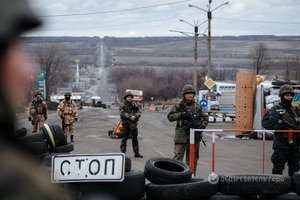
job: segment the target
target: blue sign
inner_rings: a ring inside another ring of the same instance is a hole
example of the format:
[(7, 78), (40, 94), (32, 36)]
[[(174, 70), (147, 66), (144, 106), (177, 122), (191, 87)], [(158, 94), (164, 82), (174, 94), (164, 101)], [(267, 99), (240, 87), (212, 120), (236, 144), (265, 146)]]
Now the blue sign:
[(206, 108), (208, 105), (208, 101), (204, 99), (200, 100), (200, 105), (202, 108)]

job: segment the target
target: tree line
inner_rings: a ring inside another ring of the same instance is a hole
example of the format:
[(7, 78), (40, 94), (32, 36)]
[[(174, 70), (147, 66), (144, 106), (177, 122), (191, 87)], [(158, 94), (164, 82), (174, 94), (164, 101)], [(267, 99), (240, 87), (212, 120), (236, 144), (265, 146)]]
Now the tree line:
[[(186, 84), (193, 84), (193, 66), (184, 68), (176, 67), (170, 67), (132, 66), (114, 66), (107, 66), (111, 67), (108, 77), (108, 82), (116, 85), (116, 91), (117, 95), (122, 96), (125, 89), (130, 88), (144, 91), (144, 99), (149, 100), (153, 98), (165, 101), (169, 99), (181, 97), (181, 89)], [(47, 100), (49, 100), (49, 95), (56, 92), (56, 88), (61, 87), (66, 87), (75, 82), (74, 77), (74, 68), (70, 68), (70, 59), (65, 50), (64, 46), (60, 44), (55, 43), (47, 45), (44, 44), (37, 47), (33, 52), (33, 56), (37, 64), (37, 68), (46, 69), (46, 88)], [(257, 74), (263, 75), (266, 74), (275, 74), (272, 65), (272, 56), (266, 44), (262, 43), (257, 43), (249, 50), (250, 54), (249, 61), (252, 61), (252, 65), (249, 66), (249, 70), (253, 70)], [(280, 60), (282, 68), (278, 70), (278, 74), (283, 74), (283, 80), (288, 81), (294, 80), (299, 81), (300, 79), (299, 64), (299, 54)], [(234, 68), (218, 69), (212, 62), (211, 78), (218, 81), (235, 80), (235, 75), (238, 69)], [(197, 74), (198, 89), (206, 89), (204, 83), (207, 70), (207, 60), (198, 63)], [(96, 76), (93, 72), (80, 71), (80, 73), (85, 73), (84, 76), (89, 76), (90, 80), (87, 86), (91, 86), (97, 82), (95, 80)], [(73, 87), (73, 91), (79, 92), (77, 87)]]

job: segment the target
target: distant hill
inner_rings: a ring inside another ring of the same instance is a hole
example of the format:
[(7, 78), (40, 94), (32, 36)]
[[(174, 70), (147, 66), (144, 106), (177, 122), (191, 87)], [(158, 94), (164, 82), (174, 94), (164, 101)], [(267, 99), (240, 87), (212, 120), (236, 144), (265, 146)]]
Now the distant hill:
[[(26, 37), (22, 38), (29, 52), (34, 52), (36, 47), (40, 45), (51, 44), (58, 44), (64, 47), (70, 59), (70, 64), (74, 64), (75, 59), (79, 58), (81, 64), (88, 65), (92, 65), (99, 67), (103, 62), (104, 67), (112, 66), (135, 66), (139, 67), (143, 66), (164, 67), (194, 67), (194, 44), (195, 42), (193, 37), (181, 37), (134, 37), (130, 38), (106, 37), (102, 38), (98, 37)], [(300, 52), (300, 36), (271, 36), (250, 35), (248, 36), (234, 36), (212, 37), (211, 47), (212, 55), (212, 66), (222, 68), (251, 69), (252, 65), (251, 54), (251, 49), (259, 43), (263, 43), (267, 46), (272, 63), (272, 69), (277, 69), (282, 68), (282, 62), (285, 60), (298, 57)], [(207, 61), (207, 52), (206, 39), (203, 37), (198, 37), (198, 60), (199, 66)], [(104, 57), (104, 60), (99, 59)]]

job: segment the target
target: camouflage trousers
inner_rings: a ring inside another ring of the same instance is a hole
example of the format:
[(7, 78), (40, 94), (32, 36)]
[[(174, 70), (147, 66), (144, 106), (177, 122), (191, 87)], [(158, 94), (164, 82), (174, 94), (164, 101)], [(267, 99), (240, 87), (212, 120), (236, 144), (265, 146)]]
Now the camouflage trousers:
[(36, 115), (34, 118), (33, 117), (31, 122), (32, 126), (32, 133), (34, 133), (38, 131), (41, 131), (41, 127), (44, 125), (45, 121), (44, 115)]
[[(183, 161), (184, 155), (185, 155), (186, 160), (186, 164), (190, 165), (189, 164), (190, 156), (189, 157), (190, 148), (189, 143), (175, 143), (174, 148), (174, 155), (173, 159), (181, 161)], [(194, 160), (194, 164), (195, 172), (194, 174), (196, 174), (197, 168), (197, 162), (199, 158), (199, 154), (200, 142), (195, 142)]]
[(271, 157), (271, 160), (273, 164), (272, 173), (273, 174), (283, 174), (283, 171), (285, 167), (286, 162), (288, 166), (288, 172), (289, 176), (292, 176), (294, 172), (295, 172), (299, 171), (299, 167), (300, 155), (299, 149), (274, 149), (274, 151)]
[(66, 137), (69, 136), (70, 136), (74, 135), (75, 129), (74, 123), (69, 123), (71, 124), (63, 124), (63, 131)]

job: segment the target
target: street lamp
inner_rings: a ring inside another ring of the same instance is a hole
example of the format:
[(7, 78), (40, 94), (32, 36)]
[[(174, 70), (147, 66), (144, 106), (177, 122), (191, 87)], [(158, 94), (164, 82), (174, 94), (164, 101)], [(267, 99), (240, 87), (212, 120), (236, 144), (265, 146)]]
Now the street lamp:
[[(203, 11), (207, 12), (208, 24), (208, 34), (207, 39), (208, 57), (208, 64), (207, 79), (209, 79), (211, 75), (211, 28), (212, 12), (217, 9), (225, 5), (228, 5), (229, 3), (230, 2), (226, 2), (222, 4), (221, 4), (213, 9), (211, 9), (211, 4), (212, 0), (209, 0), (208, 8), (207, 10), (200, 7), (189, 4), (189, 7), (194, 7)], [(210, 92), (210, 88), (208, 88), (208, 104), (207, 109), (210, 110), (210, 103), (211, 97)]]
[(208, 33), (207, 40), (208, 56), (208, 64), (207, 79), (210, 78), (211, 74), (210, 75), (211, 71), (211, 28), (212, 12), (217, 9), (225, 5), (228, 5), (229, 3), (230, 2), (226, 2), (220, 5), (213, 9), (211, 9), (211, 4), (212, 0), (209, 0), (209, 2), (208, 9), (206, 10), (197, 6), (196, 6), (189, 4), (189, 7), (194, 7), (203, 11), (207, 12), (208, 24)]

